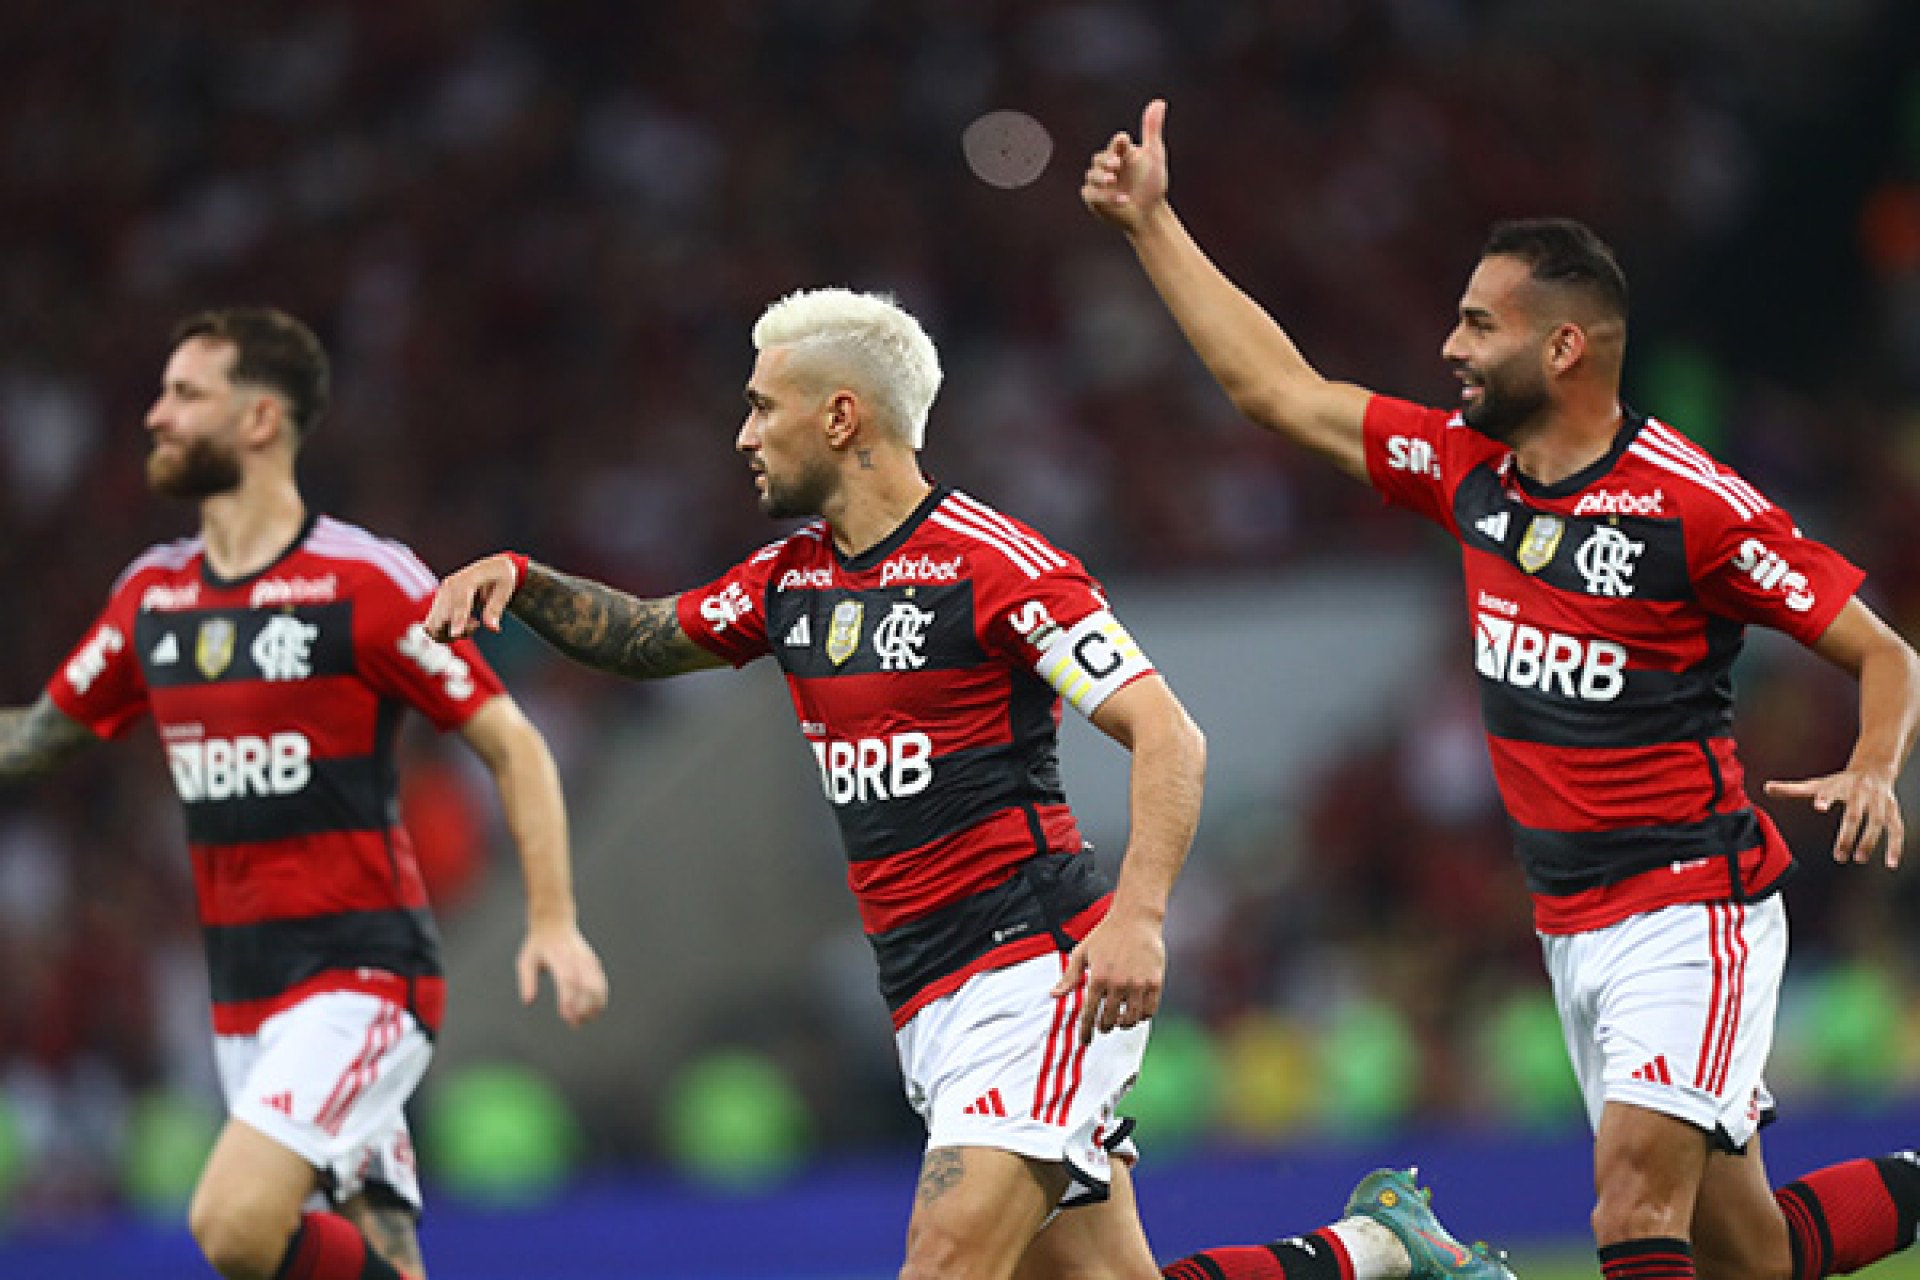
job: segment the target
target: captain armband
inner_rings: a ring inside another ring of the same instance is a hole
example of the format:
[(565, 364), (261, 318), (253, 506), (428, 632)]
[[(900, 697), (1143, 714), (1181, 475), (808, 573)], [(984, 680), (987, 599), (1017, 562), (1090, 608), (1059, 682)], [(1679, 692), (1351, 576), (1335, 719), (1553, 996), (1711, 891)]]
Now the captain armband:
[(1153, 671), (1153, 665), (1111, 611), (1101, 610), (1087, 616), (1052, 640), (1036, 661), (1035, 670), (1060, 695), (1084, 715), (1091, 717), (1108, 697), (1135, 678)]

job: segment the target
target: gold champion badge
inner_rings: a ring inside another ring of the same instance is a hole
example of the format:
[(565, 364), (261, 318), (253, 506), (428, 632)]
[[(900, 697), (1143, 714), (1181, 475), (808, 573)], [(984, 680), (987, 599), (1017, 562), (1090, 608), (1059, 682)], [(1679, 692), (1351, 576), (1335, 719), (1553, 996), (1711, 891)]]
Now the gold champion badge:
[(208, 680), (217, 679), (230, 665), (235, 650), (236, 628), (231, 619), (213, 618), (202, 622), (197, 633), (195, 645), (195, 665)]
[(842, 664), (856, 652), (859, 646), (864, 612), (863, 602), (856, 599), (847, 599), (839, 602), (833, 610), (825, 651), (830, 660), (836, 665)]
[(1516, 558), (1521, 568), (1530, 574), (1536, 573), (1552, 561), (1565, 531), (1565, 522), (1558, 516), (1538, 514), (1530, 521), (1517, 549)]

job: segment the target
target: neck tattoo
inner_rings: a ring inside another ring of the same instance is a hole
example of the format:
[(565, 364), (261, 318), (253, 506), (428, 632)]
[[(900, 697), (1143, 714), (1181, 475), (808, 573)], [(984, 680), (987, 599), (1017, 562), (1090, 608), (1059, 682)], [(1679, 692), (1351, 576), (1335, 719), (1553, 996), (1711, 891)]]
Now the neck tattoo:
[(864, 448), (858, 448), (855, 453), (862, 470), (874, 470), (870, 449)]

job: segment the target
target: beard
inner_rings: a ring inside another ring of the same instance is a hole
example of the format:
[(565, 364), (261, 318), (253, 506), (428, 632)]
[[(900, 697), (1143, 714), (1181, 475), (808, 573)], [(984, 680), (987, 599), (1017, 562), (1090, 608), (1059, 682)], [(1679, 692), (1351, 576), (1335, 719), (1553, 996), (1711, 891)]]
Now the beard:
[(150, 452), (146, 464), (147, 480), (151, 491), (166, 497), (196, 501), (231, 492), (240, 487), (241, 469), (238, 458), (203, 437), (188, 443), (172, 454), (163, 453), (158, 445)]
[(831, 492), (834, 478), (832, 467), (823, 461), (808, 465), (789, 480), (780, 480), (770, 471), (760, 472), (766, 486), (758, 498), (763, 514), (775, 519), (806, 518), (820, 515)]
[(1530, 380), (1515, 376), (1508, 371), (1495, 369), (1482, 376), (1480, 382), (1481, 395), (1462, 409), (1462, 419), (1470, 428), (1502, 444), (1511, 444), (1524, 426), (1536, 420), (1549, 404), (1548, 392), (1543, 380), (1536, 375)]

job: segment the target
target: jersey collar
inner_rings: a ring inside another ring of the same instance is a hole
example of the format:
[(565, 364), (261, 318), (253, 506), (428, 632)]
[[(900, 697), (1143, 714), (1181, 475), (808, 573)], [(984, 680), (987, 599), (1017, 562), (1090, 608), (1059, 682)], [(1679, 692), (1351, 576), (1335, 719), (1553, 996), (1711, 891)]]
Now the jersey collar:
[(871, 547), (851, 558), (843, 556), (829, 537), (828, 544), (841, 569), (849, 573), (859, 573), (870, 569), (891, 555), (907, 542), (921, 525), (951, 492), (950, 487), (935, 483), (919, 505), (886, 537)]
[(212, 569), (210, 560), (203, 549), (201, 559), (201, 576), (204, 583), (211, 588), (223, 590), (247, 584), (275, 570), (300, 548), (312, 532), (319, 517), (316, 512), (309, 510), (295, 536), (276, 556), (260, 569), (248, 574), (230, 579), (221, 577)]
[(1646, 417), (1623, 404), (1622, 409), (1622, 423), (1607, 453), (1579, 471), (1551, 485), (1544, 485), (1527, 476), (1514, 466), (1512, 453), (1508, 453), (1506, 471), (1517, 486), (1528, 497), (1545, 500), (1554, 500), (1568, 497), (1597, 482), (1610, 472), (1625, 454), (1647, 421)]

